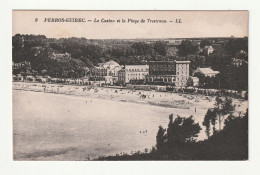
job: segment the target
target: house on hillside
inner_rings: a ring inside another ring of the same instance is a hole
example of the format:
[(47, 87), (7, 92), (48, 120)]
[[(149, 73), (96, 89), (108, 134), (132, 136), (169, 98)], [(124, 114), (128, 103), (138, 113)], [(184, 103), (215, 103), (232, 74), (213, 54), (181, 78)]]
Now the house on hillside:
[(203, 52), (207, 54), (208, 55), (213, 53), (214, 49), (212, 46), (206, 46), (203, 48)]
[(18, 69), (22, 70), (21, 69), (31, 70), (31, 66), (30, 62), (26, 61), (22, 61), (24, 62), (20, 62), (18, 63), (12, 62), (12, 69), (15, 70), (20, 70)]
[(219, 71), (215, 71), (210, 68), (202, 68), (198, 67), (192, 74), (194, 76), (197, 74), (195, 73), (200, 73), (206, 77), (215, 77), (218, 73), (219, 75)]
[(71, 58), (71, 54), (70, 54), (66, 52), (65, 54), (59, 53), (57, 53), (53, 52), (50, 56), (51, 59), (56, 60), (70, 60)]

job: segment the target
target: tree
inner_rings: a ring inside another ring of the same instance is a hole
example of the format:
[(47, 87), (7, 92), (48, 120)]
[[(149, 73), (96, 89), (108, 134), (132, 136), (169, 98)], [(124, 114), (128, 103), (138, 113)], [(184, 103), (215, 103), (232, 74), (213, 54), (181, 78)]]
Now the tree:
[(178, 47), (177, 46), (178, 50), (177, 54), (180, 56), (186, 56), (190, 54), (196, 54), (199, 50), (198, 44), (194, 43), (190, 42), (192, 41), (187, 40), (183, 40), (179, 46)]
[(198, 67), (207, 67), (206, 62), (206, 56), (196, 55), (188, 55), (188, 59), (190, 62), (190, 72), (194, 72)]
[(204, 118), (203, 124), (206, 128), (205, 132), (206, 132), (208, 138), (210, 137), (211, 127), (212, 125), (214, 135), (216, 133), (216, 129), (215, 125), (217, 120), (219, 124), (219, 130), (221, 130), (221, 125), (224, 120), (226, 115), (232, 116), (234, 108), (234, 106), (232, 103), (232, 99), (227, 97), (223, 98), (219, 97), (216, 97), (215, 107), (213, 108), (208, 109), (208, 110)]
[(161, 126), (159, 126), (159, 127), (156, 138), (156, 147), (158, 151), (163, 151), (165, 146), (166, 138), (165, 133), (166, 129), (165, 129)]
[(204, 48), (206, 46), (210, 46), (211, 44), (212, 43), (208, 40), (206, 39), (202, 39), (204, 40), (201, 40), (200, 44), (200, 48)]
[(173, 114), (172, 114), (170, 115), (169, 116), (169, 121), (167, 130), (160, 126), (159, 127), (156, 139), (156, 144), (157, 150), (161, 153), (169, 155), (173, 155), (179, 151), (177, 150), (182, 149), (182, 147), (187, 143), (189, 143), (194, 142), (196, 137), (198, 137), (198, 133), (200, 132), (201, 128), (199, 125), (199, 123), (195, 123), (193, 116), (187, 117), (188, 118), (177, 116), (173, 121)]
[(161, 41), (157, 41), (154, 46), (154, 51), (163, 56), (167, 55), (166, 54), (167, 48), (167, 44), (166, 43)]
[(199, 136), (197, 134), (200, 132), (201, 128), (198, 123), (195, 123), (193, 116), (188, 117), (188, 118), (177, 116), (173, 122), (173, 117), (172, 113), (169, 117), (170, 120), (168, 125), (167, 134), (167, 141), (169, 146), (176, 145), (184, 143), (188, 141), (193, 141), (195, 137)]
[(194, 75), (194, 77), (200, 78), (199, 79), (199, 86), (201, 87), (205, 87), (206, 81), (206, 79), (205, 75), (200, 72), (196, 72)]
[(204, 120), (202, 124), (206, 127), (206, 130), (205, 131), (208, 138), (210, 137), (211, 127), (212, 125), (213, 127), (213, 134), (217, 133), (216, 132), (215, 126), (216, 122), (215, 123), (217, 115), (216, 114), (216, 110), (214, 109), (208, 109), (206, 114), (204, 118)]
[(214, 110), (215, 108), (216, 111), (217, 117), (218, 115), (219, 130), (221, 130), (221, 124), (225, 118), (226, 115), (228, 114), (232, 114), (234, 109), (234, 105), (232, 105), (232, 99), (227, 97), (223, 98), (222, 98), (218, 96), (217, 98), (216, 96), (216, 101)]
[(136, 42), (132, 44), (131, 48), (134, 49), (135, 55), (145, 55), (150, 53), (151, 47), (150, 45), (143, 42)]
[(233, 58), (238, 52), (242, 51), (246, 51), (244, 52), (248, 53), (248, 38), (246, 37), (242, 38), (233, 38), (229, 40), (225, 46), (226, 49), (229, 55), (231, 55)]

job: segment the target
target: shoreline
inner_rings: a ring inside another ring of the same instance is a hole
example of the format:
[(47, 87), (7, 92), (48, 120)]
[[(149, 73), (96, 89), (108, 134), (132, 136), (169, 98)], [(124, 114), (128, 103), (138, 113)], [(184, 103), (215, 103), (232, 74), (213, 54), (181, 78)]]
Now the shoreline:
[[(179, 93), (167, 92), (148, 91), (142, 90), (136, 90), (134, 91), (129, 89), (117, 87), (100, 87), (92, 88), (89, 90), (82, 90), (88, 86), (77, 85), (65, 84), (50, 84), (34, 82), (12, 82), (13, 84), (12, 90), (19, 90), (28, 91), (49, 93), (56, 94), (60, 94), (76, 96), (96, 98), (106, 100), (135, 103), (138, 104), (144, 104), (168, 108), (183, 109), (189, 109), (194, 106), (194, 100), (200, 100), (205, 95), (186, 95), (180, 96)], [(192, 96), (192, 100), (187, 99), (186, 96)], [(145, 98), (140, 97), (144, 94)]]
[[(201, 108), (201, 109), (208, 108), (214, 104), (216, 96), (209, 96), (201, 94), (190, 94), (171, 92), (148, 91), (144, 90), (133, 90), (120, 87), (97, 87), (80, 85), (68, 84), (43, 83), (35, 82), (12, 82), (12, 89), (15, 90), (31, 91), (58, 94), (70, 95), (107, 100), (122, 102), (126, 102), (139, 104), (143, 104), (173, 109), (180, 109), (189, 110), (193, 108), (195, 110)], [(231, 97), (233, 101), (238, 107), (238, 113), (240, 112), (244, 113), (248, 107), (248, 100), (240, 99)], [(145, 95), (145, 98), (140, 97)]]
[[(199, 109), (206, 109), (210, 108), (215, 104), (215, 100), (216, 96), (209, 96), (201, 94), (188, 94), (172, 92), (149, 91), (143, 90), (133, 90), (124, 88), (116, 87), (98, 87), (69, 84), (62, 84), (31, 82), (12, 82), (12, 89), (15, 90), (31, 91), (56, 94), (60, 94), (76, 96), (100, 99), (105, 100), (115, 101), (122, 102), (139, 104), (143, 104), (171, 109), (186, 110), (191, 110), (195, 111)], [(245, 113), (245, 112), (248, 107), (248, 100), (234, 98), (230, 97), (233, 101), (233, 104), (236, 105), (236, 113), (238, 116)], [(143, 95), (146, 98), (142, 98)]]

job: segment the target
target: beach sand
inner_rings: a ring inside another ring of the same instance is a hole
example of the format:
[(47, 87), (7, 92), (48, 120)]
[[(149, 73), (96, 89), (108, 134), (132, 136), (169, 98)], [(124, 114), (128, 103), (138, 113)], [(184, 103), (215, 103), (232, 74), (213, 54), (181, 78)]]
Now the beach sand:
[[(130, 153), (133, 151), (143, 150), (155, 146), (156, 136), (159, 124), (167, 128), (169, 114), (179, 115), (185, 117), (193, 115), (196, 122), (199, 122), (203, 129), (200, 133), (198, 139), (202, 140), (206, 138), (202, 123), (206, 112), (209, 107), (213, 107), (214, 103), (214, 96), (210, 102), (207, 100), (202, 100), (202, 96), (193, 96), (194, 100), (190, 100), (184, 97), (174, 93), (143, 91), (133, 91), (124, 89), (102, 88), (87, 90), (82, 89), (87, 86), (85, 86), (32, 83), (13, 82), (13, 124), (14, 160), (84, 160), (88, 157), (93, 158), (100, 156), (115, 154), (123, 152)], [(248, 102), (234, 99), (234, 103), (242, 105), (235, 110), (245, 112)], [(147, 95), (145, 99), (140, 98), (141, 94)]]

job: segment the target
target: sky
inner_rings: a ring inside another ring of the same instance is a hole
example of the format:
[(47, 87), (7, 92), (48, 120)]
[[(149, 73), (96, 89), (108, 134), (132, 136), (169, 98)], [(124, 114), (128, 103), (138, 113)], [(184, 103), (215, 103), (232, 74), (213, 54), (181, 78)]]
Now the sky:
[[(18, 34), (40, 34), (50, 38), (84, 37), (88, 39), (125, 39), (148, 38), (185, 38), (208, 37), (228, 37), (232, 36), (237, 37), (241, 37), (248, 36), (248, 11), (13, 11), (12, 16), (12, 35)], [(50, 18), (84, 18), (87, 22), (44, 22), (44, 20)], [(148, 19), (155, 20), (166, 20), (166, 23), (148, 23)], [(102, 18), (104, 20), (115, 20), (114, 23), (101, 22)], [(129, 19), (140, 21), (138, 23), (128, 22)], [(176, 19), (181, 19), (181, 23), (175, 23)], [(126, 22), (122, 24), (122, 19), (126, 20)], [(98, 22), (94, 22), (95, 19), (100, 21)], [(141, 23), (142, 18), (145, 22)], [(116, 21), (120, 19), (120, 23)]]

